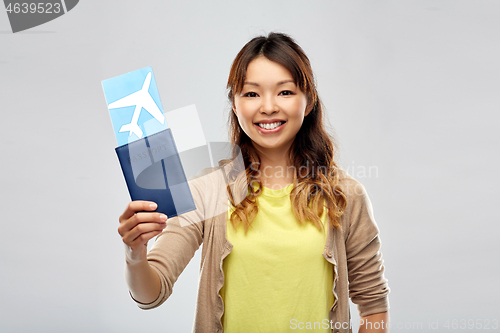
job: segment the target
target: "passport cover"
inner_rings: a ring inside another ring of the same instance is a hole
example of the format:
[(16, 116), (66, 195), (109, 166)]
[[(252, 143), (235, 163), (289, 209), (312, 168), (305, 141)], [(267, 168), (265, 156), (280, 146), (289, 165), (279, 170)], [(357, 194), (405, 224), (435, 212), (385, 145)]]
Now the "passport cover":
[(171, 218), (192, 210), (196, 209), (174, 140), (170, 128), (127, 144), (115, 149), (132, 200), (143, 200), (156, 202), (158, 206), (157, 211), (165, 214)]

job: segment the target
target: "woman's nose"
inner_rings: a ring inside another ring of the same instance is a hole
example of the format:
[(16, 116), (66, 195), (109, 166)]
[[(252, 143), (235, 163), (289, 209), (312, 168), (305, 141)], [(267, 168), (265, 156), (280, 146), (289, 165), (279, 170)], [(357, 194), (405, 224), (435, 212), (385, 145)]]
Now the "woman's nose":
[(266, 96), (262, 98), (261, 113), (271, 114), (279, 111), (279, 108), (277, 104), (276, 103), (276, 99), (271, 96)]

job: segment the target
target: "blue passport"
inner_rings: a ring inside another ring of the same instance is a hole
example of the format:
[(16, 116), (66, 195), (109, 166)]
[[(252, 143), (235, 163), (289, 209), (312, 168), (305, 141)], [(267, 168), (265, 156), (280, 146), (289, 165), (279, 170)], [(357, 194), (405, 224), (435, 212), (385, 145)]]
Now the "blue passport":
[(132, 200), (143, 200), (156, 202), (158, 206), (157, 211), (165, 214), (170, 218), (196, 209), (187, 180), (171, 130), (166, 123), (165, 118), (151, 67), (136, 71), (103, 81), (102, 84), (118, 144), (115, 150)]

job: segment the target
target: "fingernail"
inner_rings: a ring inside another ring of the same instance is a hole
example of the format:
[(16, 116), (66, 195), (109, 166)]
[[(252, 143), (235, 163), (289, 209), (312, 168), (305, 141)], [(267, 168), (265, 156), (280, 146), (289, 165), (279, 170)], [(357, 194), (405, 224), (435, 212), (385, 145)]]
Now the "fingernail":
[(160, 218), (162, 221), (166, 221), (167, 220), (167, 216), (162, 214), (160, 217)]
[(151, 204), (150, 205), (150, 209), (156, 209), (157, 208), (157, 204), (153, 203)]

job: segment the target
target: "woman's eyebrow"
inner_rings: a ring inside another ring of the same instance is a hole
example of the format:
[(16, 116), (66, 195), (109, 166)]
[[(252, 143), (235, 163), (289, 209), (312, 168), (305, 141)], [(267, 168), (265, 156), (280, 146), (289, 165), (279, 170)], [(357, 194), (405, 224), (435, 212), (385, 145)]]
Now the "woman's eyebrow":
[[(280, 81), (276, 84), (277, 86), (290, 82), (295, 84), (294, 80), (290, 79), (286, 80)], [(258, 83), (247, 81), (246, 82), (245, 80), (244, 85), (249, 85), (258, 86), (256, 87), (261, 86)]]

